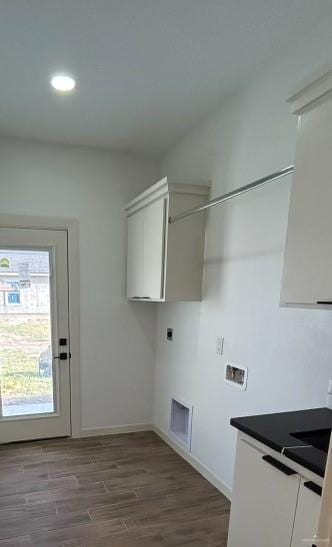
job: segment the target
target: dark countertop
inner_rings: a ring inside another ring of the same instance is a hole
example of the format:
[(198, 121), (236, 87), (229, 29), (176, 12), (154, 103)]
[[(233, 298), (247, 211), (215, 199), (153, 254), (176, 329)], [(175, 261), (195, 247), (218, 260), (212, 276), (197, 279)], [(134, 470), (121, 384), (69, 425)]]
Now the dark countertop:
[(297, 433), (332, 428), (332, 410), (325, 408), (319, 408), (307, 410), (268, 414), (254, 416), (231, 418), (231, 425), (262, 443), (279, 452), (313, 472), (324, 478), (327, 458), (326, 452), (318, 449), (293, 436), (292, 433)]

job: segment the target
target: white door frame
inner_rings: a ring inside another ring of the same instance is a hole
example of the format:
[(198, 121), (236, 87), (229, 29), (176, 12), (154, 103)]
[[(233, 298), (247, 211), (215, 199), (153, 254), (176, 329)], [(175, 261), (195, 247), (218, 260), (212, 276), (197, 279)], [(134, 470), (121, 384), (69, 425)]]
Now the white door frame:
[(81, 437), (81, 395), (80, 372), (80, 350), (79, 297), (79, 269), (78, 220), (58, 217), (47, 217), (12, 215), (4, 215), (0, 214), (0, 228), (35, 229), (40, 229), (59, 230), (66, 231), (68, 236), (68, 276), (69, 298), (69, 320), (70, 342), (71, 354), (70, 365), (71, 423), (72, 437)]

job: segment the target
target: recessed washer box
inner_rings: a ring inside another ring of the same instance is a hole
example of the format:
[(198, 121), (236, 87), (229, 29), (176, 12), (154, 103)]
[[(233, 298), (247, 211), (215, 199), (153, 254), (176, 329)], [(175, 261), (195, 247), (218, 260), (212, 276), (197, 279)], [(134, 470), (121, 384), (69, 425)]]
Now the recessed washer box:
[(192, 425), (193, 406), (178, 399), (172, 398), (171, 401), (171, 409), (170, 428), (170, 432), (173, 438), (189, 451), (191, 451)]
[(226, 363), (225, 368), (225, 381), (230, 384), (244, 391), (247, 389), (247, 385), (248, 371), (247, 367), (234, 363)]

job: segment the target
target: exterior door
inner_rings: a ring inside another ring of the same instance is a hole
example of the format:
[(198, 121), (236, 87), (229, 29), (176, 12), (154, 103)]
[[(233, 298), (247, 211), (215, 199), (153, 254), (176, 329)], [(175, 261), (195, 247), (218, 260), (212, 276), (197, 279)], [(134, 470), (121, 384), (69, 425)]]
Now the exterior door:
[(71, 435), (70, 408), (70, 396), (68, 294), (67, 232), (61, 230), (0, 228), (0, 443), (25, 440), (66, 436)]

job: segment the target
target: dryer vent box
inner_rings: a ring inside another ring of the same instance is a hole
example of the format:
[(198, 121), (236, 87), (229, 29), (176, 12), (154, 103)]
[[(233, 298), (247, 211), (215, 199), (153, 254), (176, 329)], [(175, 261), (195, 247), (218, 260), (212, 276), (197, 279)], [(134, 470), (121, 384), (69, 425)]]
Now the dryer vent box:
[(171, 400), (171, 410), (170, 431), (173, 438), (190, 451), (191, 449), (192, 423), (193, 406), (173, 398)]

